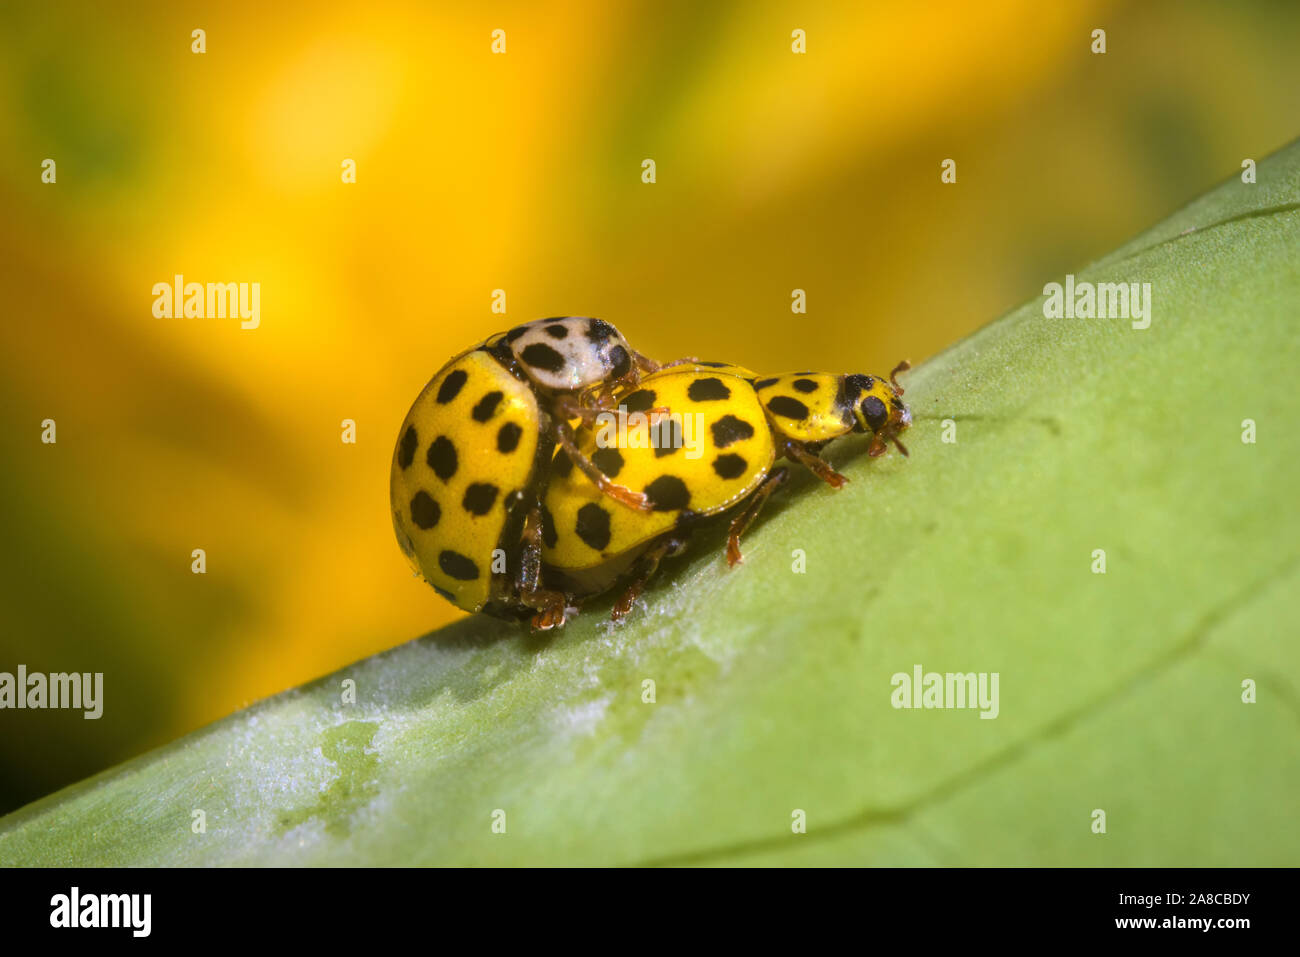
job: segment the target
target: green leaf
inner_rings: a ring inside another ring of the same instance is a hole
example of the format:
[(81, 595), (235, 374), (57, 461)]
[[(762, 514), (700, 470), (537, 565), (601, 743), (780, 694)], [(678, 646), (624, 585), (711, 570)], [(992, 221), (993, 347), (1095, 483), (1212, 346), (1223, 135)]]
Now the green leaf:
[[(506, 863), (1283, 865), (1300, 861), (1300, 833), (1293, 825), (1300, 764), (1295, 622), (1300, 621), (1300, 520), (1294, 502), (1300, 443), (1295, 337), (1300, 301), (1300, 144), (1260, 164), (1258, 186), (1232, 180), (1079, 275), (1078, 281), (1151, 283), (1154, 319), (1144, 331), (1121, 319), (1046, 319), (1039, 298), (927, 363), (906, 380), (917, 423), (908, 435), (912, 456), (868, 460), (853, 440), (830, 451), (853, 482), (837, 493), (804, 475), (780, 493), (746, 540), (746, 564), (726, 570), (715, 532), (663, 574), (627, 625), (612, 628), (599, 601), (558, 637), (536, 638), (489, 620), (468, 620), (255, 706), (0, 821), (0, 861), (6, 864), (491, 864)], [(976, 710), (894, 709), (891, 678), (920, 664), (926, 671), (999, 673), (999, 715), (987, 721)], [(356, 680), (356, 704), (340, 702), (343, 679)], [(806, 812), (807, 834), (791, 833), (794, 810)], [(1106, 834), (1092, 833), (1093, 810), (1106, 811)], [(1094, 549), (1106, 551), (1106, 574), (1093, 573)], [(1244, 419), (1256, 422), (1257, 442), (1242, 442)], [(1243, 703), (1243, 680), (1256, 682), (1257, 702)], [(942, 441), (944, 419), (956, 422), (956, 443)], [(505, 811), (506, 833), (492, 833), (494, 810)], [(794, 549), (806, 554), (806, 573), (792, 572)], [(645, 680), (655, 681), (656, 703), (642, 703)], [(206, 813), (206, 832), (191, 832), (195, 810)], [(827, 364), (843, 360), (827, 342)]]

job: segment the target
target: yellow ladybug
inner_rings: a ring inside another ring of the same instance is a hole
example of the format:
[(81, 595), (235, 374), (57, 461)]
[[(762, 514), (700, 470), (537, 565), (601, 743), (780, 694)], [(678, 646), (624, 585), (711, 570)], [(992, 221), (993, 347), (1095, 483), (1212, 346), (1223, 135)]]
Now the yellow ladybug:
[(540, 495), (557, 442), (599, 493), (628, 511), (650, 509), (646, 496), (606, 477), (576, 446), (570, 420), (593, 421), (619, 389), (635, 388), (643, 374), (658, 365), (634, 352), (617, 330), (607, 322), (582, 316), (533, 321), (492, 337), (449, 361), (424, 387), (402, 423), (391, 465), (390, 498), (396, 537), (415, 569), (444, 597), (462, 609), (513, 618), (539, 613), (542, 622), (564, 614), (564, 595), (543, 588), (540, 579)]
[[(739, 539), (773, 491), (788, 479), (788, 469), (775, 463), (782, 458), (800, 463), (837, 489), (848, 481), (817, 454), (829, 441), (851, 433), (871, 434), (870, 456), (882, 455), (890, 442), (906, 455), (898, 436), (912, 420), (896, 376), (911, 366), (901, 362), (888, 379), (862, 374), (794, 373), (762, 378), (740, 367), (691, 360), (645, 376), (636, 388), (620, 394), (617, 420), (582, 428), (577, 435), (578, 450), (611, 479), (647, 495), (653, 510), (646, 512), (616, 508), (562, 450), (557, 453), (542, 511), (542, 561), (546, 586), (566, 594), (573, 605), (622, 581), (625, 590), (612, 611), (616, 621), (626, 615), (663, 558), (684, 550), (692, 528), (711, 517), (733, 511), (726, 552), (729, 565), (741, 562)], [(534, 620), (534, 628), (554, 627), (565, 622)]]

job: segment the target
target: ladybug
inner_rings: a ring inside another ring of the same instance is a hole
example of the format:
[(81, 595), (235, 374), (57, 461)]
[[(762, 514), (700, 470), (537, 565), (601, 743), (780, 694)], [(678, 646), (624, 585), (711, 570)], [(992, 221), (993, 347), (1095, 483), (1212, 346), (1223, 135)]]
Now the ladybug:
[[(760, 378), (742, 368), (719, 363), (688, 362), (651, 373), (619, 399), (629, 419), (621, 442), (610, 444), (608, 435), (586, 426), (578, 434), (578, 448), (609, 477), (645, 493), (653, 508), (648, 512), (614, 508), (584, 474), (557, 452), (542, 512), (542, 560), (546, 587), (565, 593), (573, 606), (622, 582), (625, 590), (612, 609), (614, 621), (626, 616), (663, 558), (683, 552), (693, 528), (722, 513), (734, 511), (725, 551), (729, 566), (742, 561), (739, 541), (770, 495), (788, 479), (788, 468), (775, 464), (782, 458), (801, 464), (836, 489), (848, 481), (818, 454), (829, 441), (854, 432), (870, 434), (869, 455), (880, 456), (892, 442), (905, 456), (907, 452), (897, 435), (910, 426), (911, 417), (896, 377), (911, 366), (901, 362), (887, 379), (861, 374), (796, 373)], [(634, 414), (664, 407), (673, 412), (634, 418)]]
[(390, 498), (397, 540), (414, 568), (438, 593), (461, 609), (514, 619), (537, 613), (541, 625), (564, 613), (564, 595), (543, 588), (540, 581), (540, 496), (557, 443), (601, 496), (630, 511), (652, 508), (646, 496), (612, 480), (576, 446), (570, 419), (592, 422), (620, 390), (635, 388), (643, 374), (659, 366), (635, 352), (611, 324), (594, 318), (566, 317), (534, 321), (493, 336), (450, 360), (424, 387), (401, 425), (391, 467)]

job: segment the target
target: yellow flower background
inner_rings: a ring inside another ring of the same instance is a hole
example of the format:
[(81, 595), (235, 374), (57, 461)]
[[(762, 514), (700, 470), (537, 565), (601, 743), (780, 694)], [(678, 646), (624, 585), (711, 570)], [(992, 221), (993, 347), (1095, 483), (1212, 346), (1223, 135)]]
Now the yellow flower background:
[[(782, 3), (24, 3), (0, 10), (0, 274), (3, 278), (3, 550), (0, 670), (104, 672), (104, 717), (86, 722), (79, 712), (0, 711), (0, 811), (9, 809), (267, 696), (429, 631), (459, 615), (412, 575), (394, 540), (386, 495), (397, 425), (421, 387), (450, 355), (511, 324), (548, 315), (596, 315), (614, 322), (640, 350), (664, 360), (687, 354), (768, 370), (887, 371), (899, 357), (924, 360), (1229, 176), (1295, 138), (1300, 121), (1300, 6), (1282, 3), (1132, 2)], [(229, 319), (155, 318), (152, 287), (181, 273), (191, 282), (260, 282), (260, 328)], [(807, 315), (791, 314), (791, 290), (807, 290)], [(57, 421), (57, 444), (41, 444), (41, 421)], [(957, 183), (939, 182), (945, 158), (957, 161)], [(207, 574), (191, 573), (193, 549), (206, 550)], [(343, 419), (356, 421), (356, 445), (341, 442)], [(1095, 28), (1106, 29), (1106, 53), (1090, 52)], [(792, 53), (792, 30), (806, 31), (807, 53)], [(657, 183), (642, 183), (642, 160), (655, 160)], [(41, 182), (44, 159), (56, 160), (57, 182)], [(505, 30), (506, 53), (492, 53), (492, 30)], [(491, 312), (495, 289), (506, 291), (506, 315)], [(190, 51), (197, 28), (206, 31), (206, 53)], [(356, 184), (342, 180), (344, 160), (356, 161)]]

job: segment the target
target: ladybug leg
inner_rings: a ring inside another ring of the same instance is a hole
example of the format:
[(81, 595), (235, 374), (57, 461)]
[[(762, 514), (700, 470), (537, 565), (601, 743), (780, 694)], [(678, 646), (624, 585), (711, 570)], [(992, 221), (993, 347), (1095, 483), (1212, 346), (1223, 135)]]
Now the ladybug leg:
[(679, 554), (686, 549), (689, 539), (685, 536), (672, 536), (662, 541), (644, 554), (638, 562), (636, 576), (616, 602), (611, 610), (611, 620), (618, 622), (623, 620), (630, 612), (646, 586), (657, 570), (662, 559)]
[(568, 597), (561, 592), (543, 588), (541, 582), (541, 515), (539, 503), (534, 503), (526, 518), (522, 536), (519, 571), (516, 580), (519, 601), (524, 605), (537, 611), (531, 621), (532, 631), (547, 631), (563, 626), (567, 619)]
[(604, 392), (597, 392), (587, 396), (579, 396), (571, 394), (564, 394), (556, 397), (554, 404), (555, 419), (567, 420), (577, 419), (587, 426), (594, 426), (601, 414), (611, 412), (614, 407), (612, 394)]
[(627, 506), (639, 511), (648, 512), (654, 509), (645, 493), (636, 492), (616, 483), (606, 475), (585, 455), (577, 447), (571, 428), (567, 422), (557, 421), (555, 427), (559, 444), (572, 461), (603, 494)]
[(692, 356), (682, 357), (666, 363), (660, 363), (634, 351), (634, 360), (636, 365), (643, 373), (648, 374), (681, 365), (699, 363), (699, 358)]
[[(580, 397), (569, 394), (558, 396), (554, 404), (554, 418), (567, 421), (577, 419), (585, 426), (594, 428), (602, 414), (627, 414), (619, 411), (618, 400), (614, 397), (620, 388), (637, 385), (635, 381), (620, 380), (608, 388), (595, 391)], [(653, 417), (657, 414), (667, 414), (670, 410), (666, 407), (661, 406), (647, 410), (646, 415)]]
[[(837, 472), (824, 460), (818, 455), (805, 448), (799, 443), (788, 441), (785, 447), (785, 456), (803, 465), (828, 484), (837, 489), (841, 487), (849, 481), (847, 477)], [(872, 452), (869, 448), (869, 454), (879, 454)]]
[[(684, 357), (673, 360), (667, 363), (660, 363), (638, 353), (634, 353), (637, 368), (641, 374), (648, 374), (680, 365), (699, 362), (696, 357)], [(671, 410), (665, 406), (657, 406), (646, 411), (652, 426), (656, 423), (658, 416), (670, 414)], [(639, 376), (630, 374), (624, 384), (627, 388), (637, 385), (639, 381)]]
[(563, 601), (555, 605), (552, 605), (538, 611), (529, 622), (532, 632), (547, 631), (563, 627), (567, 620), (567, 610)]
[(655, 372), (662, 368), (661, 364), (656, 361), (633, 350), (632, 353), (635, 365), (641, 373), (648, 374)]
[(874, 435), (868, 448), (868, 455), (874, 458), (885, 454), (888, 449), (888, 442), (893, 442), (903, 456), (909, 456), (907, 448), (899, 440), (896, 435), (883, 432), (879, 432)]
[(744, 560), (740, 548), (740, 538), (756, 518), (769, 496), (789, 479), (789, 471), (784, 466), (773, 471), (755, 492), (744, 509), (732, 522), (730, 526), (726, 551), (726, 558), (729, 566), (733, 567)]

